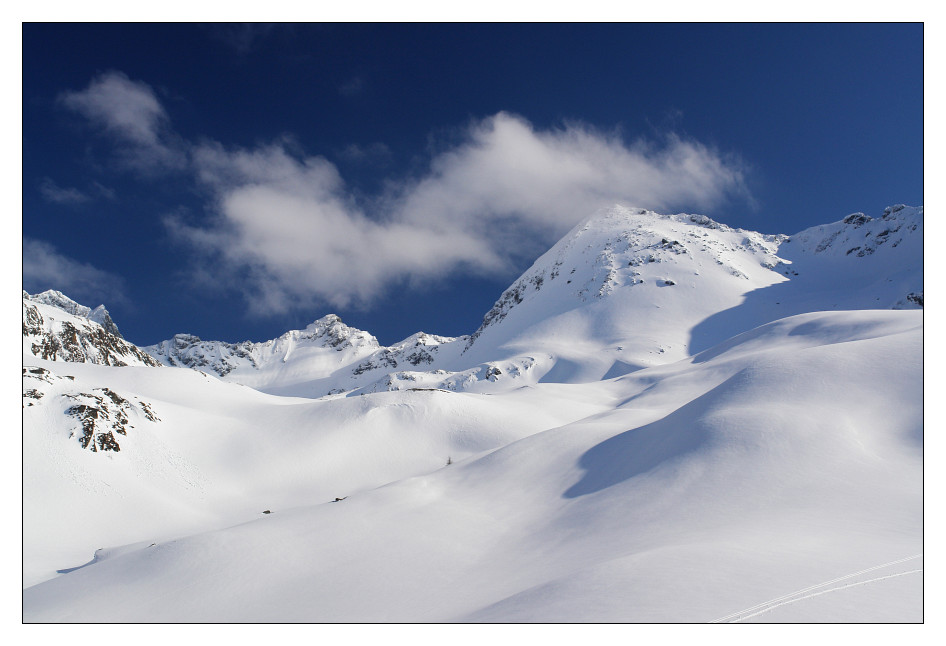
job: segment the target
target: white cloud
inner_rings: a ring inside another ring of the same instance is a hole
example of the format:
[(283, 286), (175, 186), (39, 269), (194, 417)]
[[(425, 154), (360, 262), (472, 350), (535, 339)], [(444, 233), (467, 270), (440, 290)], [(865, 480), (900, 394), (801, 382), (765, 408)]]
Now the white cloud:
[(45, 242), (24, 238), (23, 245), (23, 289), (31, 293), (36, 293), (55, 288), (75, 300), (93, 307), (100, 303), (120, 303), (126, 300), (123, 291), (123, 282), (120, 277), (87, 264), (79, 262), (60, 253), (51, 245)]
[(504, 112), (472, 125), (466, 142), (435, 157), (429, 174), (404, 191), (397, 208), (410, 223), (469, 228), (492, 226), (494, 220), (517, 220), (545, 231), (545, 240), (559, 236), (598, 207), (621, 201), (658, 210), (692, 207), (708, 208), (735, 194), (745, 193), (742, 170), (737, 161), (727, 159), (703, 145), (671, 135), (660, 145), (639, 141), (628, 145), (616, 136), (599, 133), (579, 124), (543, 132), (535, 130), (527, 121)]
[(598, 207), (621, 202), (662, 210), (680, 207), (709, 207), (745, 190), (740, 166), (698, 143), (671, 136), (660, 146), (640, 142), (630, 145), (577, 124), (542, 133), (515, 115), (500, 114), (471, 125), (463, 143), (434, 156), (428, 173), (413, 181), (397, 184), (371, 204), (370, 214), (353, 202), (335, 166), (322, 157), (297, 158), (280, 144), (249, 150), (228, 150), (216, 143), (197, 146), (192, 156), (197, 174), (216, 194), (217, 221), (202, 228), (187, 227), (178, 220), (168, 220), (172, 231), (201, 250), (213, 250), (224, 268), (246, 271), (249, 299), (257, 308), (282, 310), (319, 299), (340, 307), (366, 303), (402, 278), (416, 283), (435, 281), (459, 269), (484, 275), (511, 274)]
[[(662, 142), (624, 142), (618, 135), (599, 132), (579, 123), (551, 130), (537, 130), (521, 117), (500, 113), (467, 126), (459, 142), (433, 156), (428, 171), (408, 181), (388, 182), (385, 194), (357, 202), (335, 166), (324, 157), (300, 155), (297, 143), (282, 140), (251, 149), (228, 148), (216, 141), (185, 145), (189, 171), (212, 195), (213, 220), (194, 225), (172, 216), (165, 221), (176, 239), (190, 243), (205, 262), (200, 271), (216, 273), (225, 285), (236, 275), (254, 309), (282, 311), (296, 306), (309, 307), (321, 300), (339, 307), (366, 304), (393, 284), (406, 280), (416, 286), (461, 271), (485, 275), (511, 275), (597, 208), (617, 202), (659, 210), (706, 210), (733, 197), (748, 198), (739, 162), (697, 142), (669, 134)], [(166, 114), (146, 86), (110, 76), (120, 89), (138, 97), (120, 120), (106, 112), (128, 144), (163, 147)]]
[(122, 144), (120, 163), (140, 171), (152, 171), (160, 169), (182, 169), (186, 163), (186, 155), (178, 138), (171, 129), (167, 114), (152, 89), (144, 83), (133, 81), (121, 72), (111, 71), (99, 75), (82, 91), (64, 93), (58, 98), (62, 104), (82, 115)]

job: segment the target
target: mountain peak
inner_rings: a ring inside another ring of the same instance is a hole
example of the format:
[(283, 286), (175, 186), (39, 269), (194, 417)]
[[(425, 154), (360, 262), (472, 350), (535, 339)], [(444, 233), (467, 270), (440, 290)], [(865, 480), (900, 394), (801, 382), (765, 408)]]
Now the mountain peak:
[(33, 302), (51, 306), (78, 317), (86, 318), (101, 325), (106, 331), (118, 337), (123, 338), (117, 326), (112, 319), (104, 304), (100, 305), (93, 309), (78, 303), (59, 291), (51, 289), (38, 294), (32, 295), (23, 290), (23, 298)]
[[(636, 325), (650, 327), (652, 322), (676, 312), (685, 320), (710, 314), (727, 303), (735, 304), (745, 292), (783, 279), (768, 270), (780, 262), (775, 253), (785, 236), (773, 236), (731, 228), (701, 214), (661, 214), (642, 208), (615, 205), (598, 211), (570, 231), (504, 292), (487, 314), (467, 345), (469, 351), (483, 336), (499, 336), (490, 332), (514, 310), (531, 309), (531, 315), (519, 314), (516, 325), (504, 323), (503, 327), (517, 335), (527, 327), (544, 327), (549, 335), (556, 336), (547, 320), (568, 314), (569, 319), (596, 317), (581, 324), (582, 328), (590, 327), (614, 339), (621, 338), (630, 322), (623, 317), (634, 317)], [(644, 354), (663, 353), (656, 343), (647, 342), (652, 347)], [(672, 296), (664, 287), (679, 286)], [(615, 306), (599, 304), (613, 299)], [(591, 310), (609, 310), (593, 315)], [(688, 299), (689, 305), (681, 309), (681, 304)], [(677, 344), (681, 352), (686, 344)], [(671, 327), (682, 327), (677, 321)], [(665, 308), (661, 314), (653, 310)]]
[(117, 366), (134, 365), (156, 366), (160, 364), (142, 350), (123, 339), (104, 306), (100, 305), (93, 310), (77, 303), (57, 290), (50, 290), (33, 296), (23, 291), (23, 347), (25, 353), (45, 359), (55, 361), (94, 363)]

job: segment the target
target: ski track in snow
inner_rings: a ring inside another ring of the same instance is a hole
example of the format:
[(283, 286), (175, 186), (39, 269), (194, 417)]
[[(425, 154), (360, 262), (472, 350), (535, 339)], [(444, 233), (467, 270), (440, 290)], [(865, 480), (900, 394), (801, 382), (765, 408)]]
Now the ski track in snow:
[(713, 620), (707, 623), (737, 623), (766, 613), (778, 607), (794, 603), (809, 598), (841, 590), (891, 578), (922, 572), (922, 569), (916, 569), (839, 586), (815, 592), (811, 591), (873, 571), (922, 557), (922, 553), (878, 565), (799, 590)]

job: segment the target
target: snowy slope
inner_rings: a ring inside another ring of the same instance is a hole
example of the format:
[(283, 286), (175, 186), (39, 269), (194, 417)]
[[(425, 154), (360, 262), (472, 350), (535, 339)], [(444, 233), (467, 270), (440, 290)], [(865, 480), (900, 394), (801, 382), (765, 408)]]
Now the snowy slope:
[[(711, 621), (719, 618), (792, 621), (917, 621), (921, 619), (922, 513), (921, 313), (889, 311), (818, 313), (781, 320), (695, 357), (594, 385), (541, 385), (559, 389), (601, 389), (616, 403), (611, 408), (371, 491), (354, 492), (344, 500), (284, 508), (233, 527), (170, 541), (152, 541), (122, 553), (100, 553), (96, 563), (24, 591), (26, 621)], [(825, 592), (812, 603), (804, 590)], [(792, 593), (792, 603), (768, 602)], [(442, 394), (449, 398), (490, 396)]]
[[(561, 392), (525, 393), (515, 401), (436, 391), (385, 393), (370, 397), (317, 400), (272, 396), (188, 369), (123, 368), (120, 372), (94, 365), (37, 361), (24, 369), (24, 448), (26, 496), (24, 531), (27, 585), (55, 575), (57, 570), (85, 563), (94, 550), (108, 545), (166, 538), (252, 519), (267, 509), (323, 502), (438, 468), (446, 463), (507, 444), (526, 435), (607, 408), (612, 402), (606, 393)], [(95, 452), (83, 446), (84, 422), (94, 416), (94, 436), (105, 435)], [(76, 413), (76, 405), (94, 406), (93, 415)], [(130, 402), (124, 407), (114, 405), (113, 397)]]
[[(453, 339), (420, 332), (389, 348), (331, 315), (263, 344), (206, 342), (185, 334), (147, 349), (167, 367), (114, 367), (75, 355), (79, 362), (39, 359), (24, 340), (24, 619), (28, 621), (922, 621), (922, 208), (892, 207), (877, 219), (859, 214), (788, 237), (737, 230), (698, 215), (665, 215), (617, 206), (592, 216), (560, 241), (506, 290), (472, 336)], [(91, 314), (24, 300), (24, 331), (30, 306), (50, 321)]]

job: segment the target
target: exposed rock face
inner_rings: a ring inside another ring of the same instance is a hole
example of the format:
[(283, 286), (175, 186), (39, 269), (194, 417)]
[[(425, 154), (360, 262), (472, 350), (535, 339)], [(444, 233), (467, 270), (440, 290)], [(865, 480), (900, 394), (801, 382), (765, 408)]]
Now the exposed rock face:
[(124, 397), (107, 387), (93, 388), (87, 393), (76, 389), (73, 376), (61, 376), (41, 367), (27, 366), (23, 368), (23, 407), (42, 405), (62, 406), (62, 414), (75, 419), (77, 423), (69, 436), (76, 438), (81, 448), (94, 452), (117, 452), (121, 450), (119, 436), (127, 436), (128, 430), (134, 428), (134, 420), (160, 422), (149, 403)]
[[(160, 366), (159, 362), (134, 345), (124, 340), (103, 306), (93, 310), (75, 303), (58, 292), (51, 291), (32, 297), (24, 291), (23, 308), (23, 347), (25, 353), (51, 361), (79, 362), (115, 366)], [(99, 318), (103, 323), (93, 321), (93, 316)]]
[(248, 341), (233, 344), (222, 342), (205, 342), (195, 335), (187, 334), (177, 334), (172, 339), (146, 348), (152, 356), (166, 365), (208, 370), (223, 377), (244, 362), (256, 368), (257, 365), (252, 352), (254, 344)]
[(86, 318), (101, 325), (107, 332), (119, 338), (123, 338), (117, 326), (103, 304), (93, 309), (78, 303), (69, 298), (61, 292), (54, 290), (48, 290), (39, 294), (30, 295), (24, 291), (24, 298), (36, 303), (40, 303), (51, 306), (81, 318)]
[(416, 367), (423, 367), (434, 363), (440, 353), (441, 347), (454, 342), (459, 339), (429, 334), (420, 332), (393, 346), (381, 348), (356, 366), (353, 370), (353, 375), (361, 375), (371, 371), (389, 368), (394, 369), (407, 364)]

